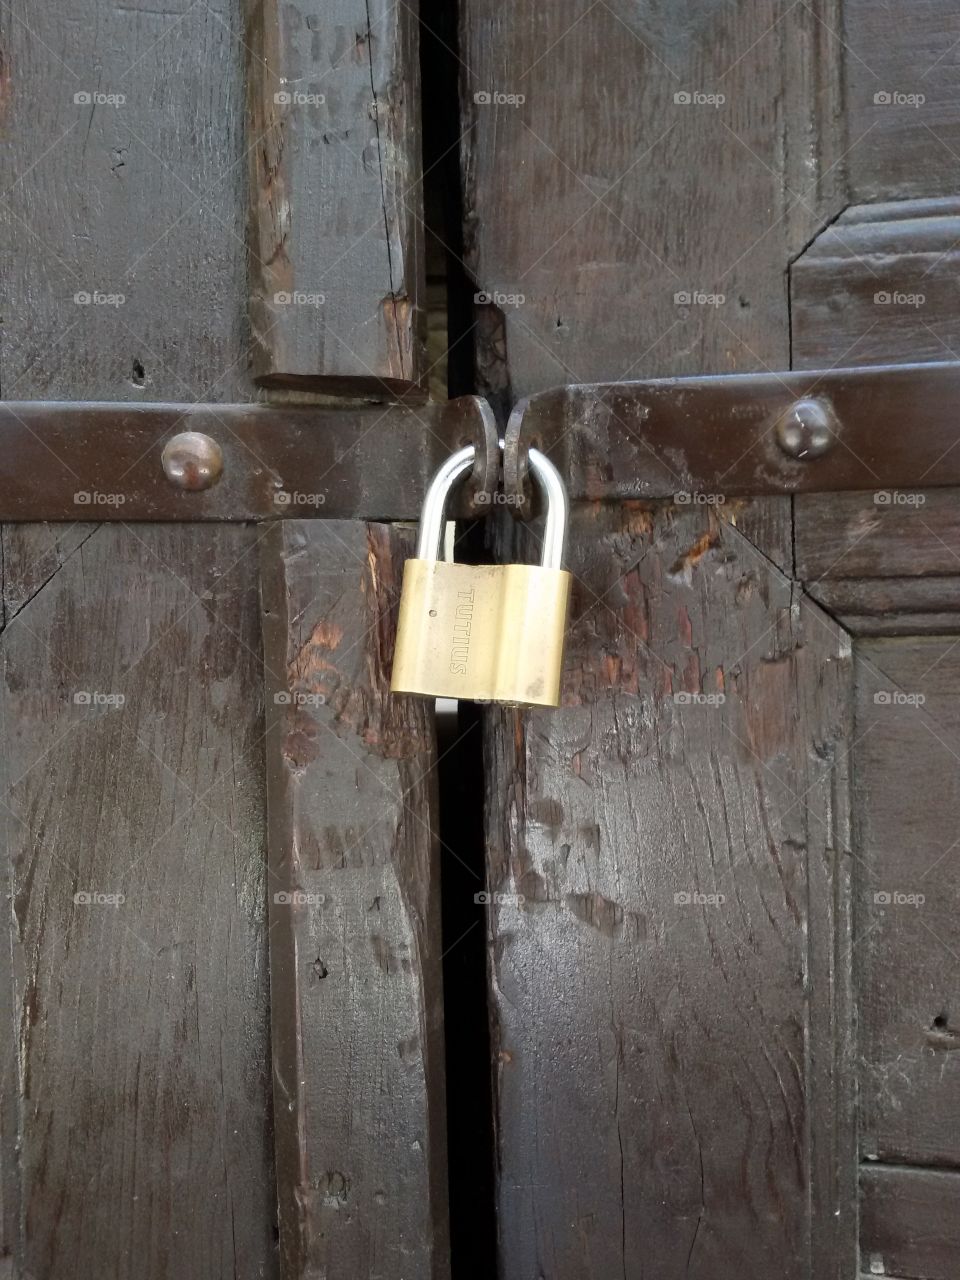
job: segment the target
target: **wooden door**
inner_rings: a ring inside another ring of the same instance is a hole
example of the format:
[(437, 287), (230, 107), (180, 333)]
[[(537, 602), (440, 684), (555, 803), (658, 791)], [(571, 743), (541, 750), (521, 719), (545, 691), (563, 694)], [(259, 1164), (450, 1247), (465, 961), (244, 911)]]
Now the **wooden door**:
[[(956, 806), (960, 532), (954, 490), (751, 497), (677, 490), (673, 502), (576, 501), (568, 557), (576, 580), (559, 710), (459, 709), (457, 721), (387, 691), (402, 562), (412, 551), (407, 468), (390, 433), (402, 399), (406, 441), (434, 439), (439, 400), (476, 391), (504, 416), (518, 399), (563, 383), (960, 358), (956, 297), (959, 8), (926, 3), (902, 16), (877, 0), (660, 6), (615, 0), (289, 3), (3, 0), (0, 389), (4, 400), (206, 403), (236, 501), (273, 484), (276, 518), (238, 519), (191, 493), (125, 519), (126, 482), (99, 489), (112, 442), (91, 434), (89, 468), (42, 438), (36, 502), (0, 528), (4, 875), (9, 912), (0, 983), (0, 1276), (371, 1280), (811, 1277), (955, 1280), (960, 1274), (960, 943)], [(296, 405), (321, 432), (334, 414), (358, 416), (358, 443), (295, 487), (280, 486), (281, 430)], [(506, 519), (461, 526), (465, 554), (536, 554), (538, 530)], [(252, 439), (229, 408), (256, 400), (277, 412)], [(74, 507), (43, 523), (43, 493), (68, 486)], [(156, 461), (178, 415), (143, 450)]]

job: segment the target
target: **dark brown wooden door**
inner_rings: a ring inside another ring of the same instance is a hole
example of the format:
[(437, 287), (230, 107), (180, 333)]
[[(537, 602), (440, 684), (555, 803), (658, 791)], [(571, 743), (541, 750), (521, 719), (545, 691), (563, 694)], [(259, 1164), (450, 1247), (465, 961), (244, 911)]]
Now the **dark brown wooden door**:
[[(742, 499), (677, 489), (673, 502), (575, 502), (568, 557), (575, 579), (562, 706), (554, 711), (460, 708), (457, 722), (387, 692), (400, 574), (413, 542), (408, 521), (323, 518), (328, 496), (366, 492), (356, 453), (276, 494), (277, 520), (208, 520), (196, 494), (158, 520), (124, 519), (124, 482), (105, 492), (43, 443), (49, 484), (75, 483), (75, 519), (5, 523), (0, 531), (5, 933), (0, 968), (0, 1277), (330, 1280), (725, 1278), (957, 1280), (960, 1275), (960, 950), (957, 808), (960, 534), (955, 491), (918, 489)], [(429, 437), (435, 400), (477, 391), (504, 415), (517, 400), (559, 383), (960, 358), (957, 293), (960, 7), (927, 3), (902, 14), (877, 0), (660, 6), (616, 0), (373, 2), (1, 0), (0, 389), (4, 400), (208, 403), (237, 494), (273, 475), (271, 451), (238, 436), (225, 404), (380, 406), (364, 430), (363, 469), (393, 467), (388, 404), (401, 395)], [(465, 554), (536, 554), (537, 532), (504, 520), (462, 527)]]

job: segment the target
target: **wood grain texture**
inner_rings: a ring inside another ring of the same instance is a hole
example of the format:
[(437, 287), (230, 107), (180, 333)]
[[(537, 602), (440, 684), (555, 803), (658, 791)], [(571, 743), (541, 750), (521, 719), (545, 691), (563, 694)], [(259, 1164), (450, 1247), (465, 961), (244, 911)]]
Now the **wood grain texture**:
[(960, 1244), (960, 1174), (922, 1170), (868, 1168), (863, 1171), (862, 1267), (873, 1276), (878, 1274), (915, 1280), (956, 1280)]
[(3, 816), (12, 885), (23, 1220), (26, 1234), (19, 1251), (24, 1274), (54, 1279), (136, 1273), (145, 1277), (268, 1277), (274, 1275), (269, 1110), (261, 681), (256, 601), (256, 532), (252, 527), (88, 527), (56, 553), (59, 566), (40, 588), (29, 567), (54, 554), (43, 526), (15, 526), (4, 531), (6, 625), (3, 634)]
[(248, 140), (251, 169), (251, 305), (255, 377), (265, 385), (347, 391), (402, 392), (419, 389), (425, 375), (424, 253), (422, 220), (418, 0), (336, 0), (319, 9), (309, 0), (246, 0), (249, 92)]
[(818, 369), (837, 365), (864, 365), (893, 361), (955, 360), (960, 349), (960, 324), (956, 316), (956, 280), (960, 257), (960, 200), (954, 197), (851, 206), (826, 229), (791, 267), (792, 327), (795, 367)]
[(886, 0), (845, 0), (843, 18), (846, 86), (847, 164), (853, 197), (859, 201), (951, 195), (956, 191), (955, 168), (960, 146), (960, 111), (957, 104), (960, 91), (960, 14), (953, 6), (934, 0), (920, 0), (910, 6), (908, 21), (900, 22), (902, 12)]
[[(246, 204), (243, 129), (243, 64), (236, 1), (107, 4), (106, 0), (80, 0), (69, 7), (35, 0), (4, 0), (0, 12), (4, 35), (3, 155), (0, 164), (0, 296), (4, 320), (0, 378), (4, 398), (154, 399), (228, 401), (248, 399), (245, 255)], [(75, 296), (95, 294), (124, 301), (76, 303)]]
[(856, 810), (858, 815), (856, 921), (861, 1074), (860, 1097), (861, 1148), (866, 1158), (946, 1166), (960, 1161), (960, 953), (956, 909), (960, 878), (954, 815), (959, 798), (956, 763), (960, 755), (960, 656), (955, 638), (924, 638), (862, 641), (857, 650)]
[[(565, 382), (613, 381), (649, 375), (783, 368), (790, 362), (783, 271), (821, 226), (843, 208), (839, 63), (832, 28), (839, 26), (839, 5), (795, 6), (786, 13), (772, 0), (755, 0), (733, 7), (697, 0), (679, 10), (561, 0), (545, 8), (530, 1), (463, 0), (466, 244), (476, 284), (503, 313), (503, 328), (488, 323), (484, 374), (496, 379), (497, 357), (505, 358), (514, 397)], [(497, 94), (525, 98), (519, 105), (476, 99)], [(682, 100), (697, 94), (724, 96), (721, 105)], [(724, 296), (722, 305), (697, 300), (697, 295)]]
[(444, 1280), (449, 1274), (443, 1057), (442, 998), (434, 730), (428, 702), (390, 697), (387, 667), (392, 650), (402, 564), (412, 545), (409, 534), (359, 522), (287, 522), (270, 530), (263, 551), (265, 661), (267, 675), (272, 1019), (282, 1260), (284, 1280), (373, 1275), (387, 1280)]
[(503, 1277), (848, 1276), (852, 1273), (855, 1187), (850, 1119), (848, 861), (845, 746), (850, 728), (850, 660), (846, 637), (735, 531), (707, 515), (625, 505), (579, 509), (570, 548), (575, 585), (562, 709), (552, 713), (497, 712), (490, 741), (488, 826), (490, 890), (499, 897), (491, 918), (501, 1263)]
[(947, 634), (960, 629), (960, 577), (903, 577), (868, 579), (827, 579), (806, 583), (807, 592), (841, 622), (845, 629), (855, 635), (886, 635)]
[[(16, 1122), (6, 1164), (27, 1237), (13, 1243), (24, 1276), (272, 1276), (275, 1265), (263, 855), (262, 723), (255, 534), (250, 530), (16, 526), (3, 529), (5, 804), (13, 894)], [(239, 6), (235, 1), (54, 5), (5, 0), (0, 9), (4, 72), (0, 280), (0, 388), (6, 399), (248, 400), (243, 72)], [(125, 692), (124, 710), (72, 704), (73, 691)], [(86, 890), (125, 893), (122, 907), (81, 907), (72, 896)]]
[[(937, 588), (920, 580), (927, 578), (949, 578), (960, 572), (960, 508), (957, 491), (946, 489), (921, 491), (883, 490), (825, 495), (796, 495), (795, 500), (795, 542), (797, 573), (802, 580), (813, 583), (844, 579), (915, 578), (917, 603)], [(904, 596), (903, 606), (911, 602)]]

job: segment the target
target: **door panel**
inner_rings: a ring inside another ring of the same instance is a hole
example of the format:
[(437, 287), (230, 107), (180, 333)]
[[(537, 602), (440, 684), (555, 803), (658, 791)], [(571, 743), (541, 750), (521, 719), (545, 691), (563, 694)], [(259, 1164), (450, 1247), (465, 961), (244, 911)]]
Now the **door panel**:
[[(849, 716), (849, 663), (842, 633), (815, 608), (801, 622), (799, 597), (773, 564), (792, 572), (790, 501), (732, 503), (699, 494), (701, 512), (583, 507), (574, 517), (570, 564), (577, 576), (563, 710), (496, 720), (488, 805), (491, 888), (525, 895), (523, 906), (498, 906), (492, 916), (491, 1003), (499, 1050), (496, 1109), (503, 1276), (682, 1275), (853, 1275), (856, 1186), (842, 1064), (849, 1059), (844, 737)], [(492, 6), (485, 0), (465, 0), (468, 242), (479, 287), (503, 293), (504, 371), (481, 367), (481, 378), (521, 395), (561, 382), (785, 367), (791, 337), (784, 279), (789, 260), (843, 204), (838, 62), (831, 9), (702, 6), (652, 15), (630, 6)], [(495, 110), (472, 97), (489, 88), (525, 94), (524, 104)], [(723, 894), (723, 906), (677, 905), (673, 895)], [(709, 697), (723, 692), (725, 705), (680, 705), (675, 694)], [(524, 213), (534, 192), (539, 216)]]
[(251, 526), (101, 526), (77, 526), (55, 572), (41, 586), (30, 580), (30, 567), (47, 554), (50, 541), (42, 525), (6, 529), (8, 613), (2, 638), (4, 814), (13, 908), (15, 1042), (21, 1096), (18, 1116), (24, 1273), (36, 1276), (127, 1274), (131, 1257), (144, 1277), (266, 1276), (273, 1273), (272, 1151), (269, 1116), (261, 650), (257, 613), (257, 530)]
[[(578, 502), (571, 519), (570, 565), (576, 577), (562, 707), (555, 711), (486, 710), (482, 782), (452, 777), (474, 749), (451, 743), (441, 799), (432, 708), (387, 692), (401, 572), (413, 535), (401, 526), (322, 518), (328, 492), (359, 512), (372, 467), (410, 485), (374, 399), (408, 391), (425, 442), (440, 411), (417, 400), (443, 380), (423, 360), (424, 212), (428, 208), (433, 331), (477, 355), (472, 385), (505, 415), (518, 398), (563, 382), (957, 356), (956, 12), (921, 2), (899, 40), (879, 0), (684, 6), (427, 0), (422, 64), (431, 163), (422, 166), (418, 5), (228, 0), (62, 4), (2, 0), (1, 388), (3, 397), (324, 404), (311, 430), (364, 404), (362, 440), (321, 477), (303, 477), (308, 520), (194, 525), (193, 495), (170, 491), (169, 524), (6, 525), (1, 531), (5, 877), (11, 910), (0, 956), (0, 1276), (440, 1280), (470, 1272), (495, 1233), (501, 1280), (656, 1276), (944, 1280), (957, 1274), (957, 872), (953, 835), (960, 557), (954, 493), (884, 503), (871, 493), (737, 501), (683, 490), (674, 503)], [(280, 480), (268, 462), (270, 415), (245, 443), (212, 413), (229, 453), (218, 500)], [(50, 449), (49, 474), (70, 477), (79, 517), (122, 508), (124, 491), (91, 495)], [(493, 520), (496, 554), (536, 557), (537, 529)], [(456, 185), (459, 146), (464, 200), (441, 267), (439, 209)], [(492, 1105), (465, 1061), (491, 1021)], [(484, 993), (477, 897), (482, 822), (489, 889)], [(453, 1135), (448, 1154), (445, 1067), (459, 1069)], [(441, 853), (466, 862), (440, 884)]]
[(733, 529), (710, 514), (627, 506), (578, 511), (569, 558), (575, 579), (563, 705), (559, 711), (493, 714), (488, 816), (491, 889), (498, 896), (491, 920), (502, 1275), (572, 1277), (638, 1273), (656, 1258), (658, 1275), (852, 1275), (853, 1178), (850, 1101), (847, 777), (851, 666), (846, 636)]

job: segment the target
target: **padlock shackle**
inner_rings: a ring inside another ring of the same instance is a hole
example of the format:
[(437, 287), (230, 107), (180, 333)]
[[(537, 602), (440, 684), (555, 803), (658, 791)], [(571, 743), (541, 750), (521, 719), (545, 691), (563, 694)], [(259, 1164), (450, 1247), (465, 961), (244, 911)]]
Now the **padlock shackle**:
[[(553, 463), (538, 449), (531, 447), (528, 451), (529, 467), (545, 498), (546, 514), (542, 544), (541, 567), (558, 570), (563, 568), (569, 515), (569, 498), (563, 479)], [(419, 560), (439, 560), (447, 501), (451, 491), (465, 473), (472, 468), (476, 451), (474, 445), (468, 445), (451, 455), (436, 473), (427, 490), (422, 510), (416, 555)]]
[(538, 449), (531, 447), (527, 450), (529, 466), (543, 493), (546, 503), (546, 511), (541, 558), (541, 567), (559, 570), (563, 568), (569, 519), (569, 499), (566, 487), (560, 474), (551, 461)]
[(449, 493), (465, 472), (472, 468), (475, 455), (475, 446), (468, 445), (451, 455), (436, 473), (428, 488), (422, 509), (416, 555), (418, 559), (439, 560), (441, 543), (445, 519), (445, 511)]

